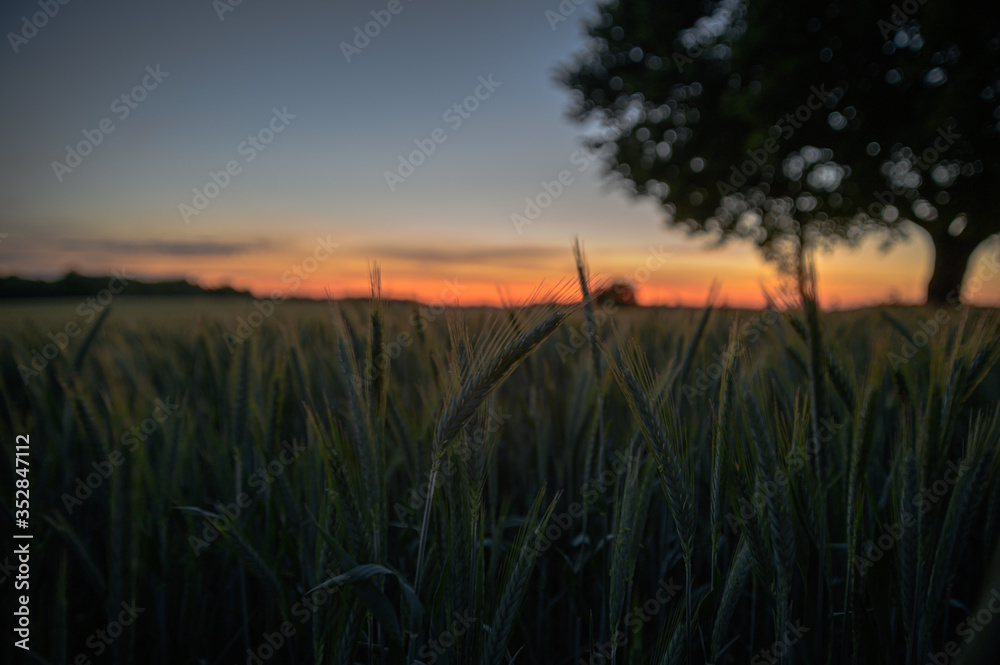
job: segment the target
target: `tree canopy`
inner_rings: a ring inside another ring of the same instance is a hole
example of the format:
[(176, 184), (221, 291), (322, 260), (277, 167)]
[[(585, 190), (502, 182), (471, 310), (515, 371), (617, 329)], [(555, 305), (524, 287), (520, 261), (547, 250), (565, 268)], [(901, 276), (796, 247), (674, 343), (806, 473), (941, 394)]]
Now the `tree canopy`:
[(1000, 229), (996, 221), (1000, 174), (1000, 7), (997, 3), (896, 1), (797, 3), (777, 0), (661, 3), (648, 0), (630, 0), (600, 5), (598, 17), (588, 26), (589, 46), (561, 69), (557, 78), (572, 91), (571, 116), (580, 121), (599, 120), (609, 131), (591, 147), (601, 148), (606, 172), (635, 194), (659, 199), (669, 223), (712, 234), (722, 241), (735, 237), (752, 239), (769, 258), (784, 262), (797, 258), (802, 248), (840, 241), (855, 244), (870, 231), (881, 230), (887, 245), (912, 230), (909, 221), (926, 230), (935, 245), (935, 268), (927, 291), (930, 301), (956, 297), (970, 255), (977, 246)]

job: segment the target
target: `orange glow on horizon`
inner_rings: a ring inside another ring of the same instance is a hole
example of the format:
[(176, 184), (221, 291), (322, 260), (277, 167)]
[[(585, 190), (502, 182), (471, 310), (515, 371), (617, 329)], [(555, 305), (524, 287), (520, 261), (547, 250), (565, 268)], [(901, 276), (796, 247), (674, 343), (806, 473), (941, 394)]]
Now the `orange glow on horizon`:
[[(580, 298), (570, 241), (494, 244), (467, 238), (423, 238), (420, 243), (404, 244), (387, 239), (338, 238), (335, 250), (318, 252), (321, 234), (310, 234), (297, 243), (260, 242), (239, 253), (210, 257), (197, 254), (125, 254), (121, 252), (93, 253), (82, 266), (69, 259), (63, 264), (86, 274), (106, 274), (113, 268), (147, 281), (184, 278), (210, 288), (228, 285), (262, 299), (272, 297), (315, 299), (366, 298), (370, 295), (369, 272), (373, 264), (380, 266), (383, 297), (390, 299), (468, 306), (496, 306), (554, 299), (557, 292), (564, 301)], [(714, 250), (654, 232), (647, 238), (584, 246), (595, 285), (621, 279), (634, 284), (639, 305), (704, 307), (714, 282), (720, 284), (715, 306), (760, 310), (766, 303), (764, 292), (779, 294), (787, 280), (753, 248), (735, 243)], [(930, 273), (933, 248), (920, 241), (900, 244), (889, 254), (879, 252), (874, 241), (856, 250), (816, 253), (820, 305), (826, 310), (851, 309), (890, 303), (922, 304)], [(965, 300), (984, 307), (1000, 305), (1000, 278), (983, 279), (980, 289), (967, 291)], [(970, 267), (969, 278), (991, 264), (986, 247)]]
[[(449, 306), (497, 306), (554, 300), (549, 296), (558, 291), (562, 296), (559, 300), (574, 300), (580, 296), (575, 275), (567, 275), (559, 285), (558, 280), (545, 280), (541, 282), (468, 280), (461, 278), (414, 277), (406, 280), (390, 280), (382, 273), (382, 296), (388, 299), (414, 301), (426, 304), (445, 304)], [(326, 281), (318, 279), (295, 290), (279, 281), (263, 281), (236, 287), (250, 290), (259, 299), (280, 295), (286, 298), (326, 299), (328, 295), (333, 298), (367, 298), (370, 294), (369, 278), (365, 276)], [(675, 283), (649, 283), (636, 286), (638, 304), (645, 306), (701, 307), (705, 305), (711, 286), (711, 279), (706, 282)], [(762, 309), (766, 304), (763, 288), (772, 294), (780, 293), (783, 283), (779, 277), (764, 280), (746, 282), (720, 280), (719, 293), (715, 300), (717, 306), (746, 309)], [(888, 297), (879, 298), (857, 284), (836, 285), (821, 280), (819, 284), (820, 303), (824, 309), (850, 309), (884, 304), (895, 299)], [(922, 297), (894, 300), (904, 304), (921, 304)]]

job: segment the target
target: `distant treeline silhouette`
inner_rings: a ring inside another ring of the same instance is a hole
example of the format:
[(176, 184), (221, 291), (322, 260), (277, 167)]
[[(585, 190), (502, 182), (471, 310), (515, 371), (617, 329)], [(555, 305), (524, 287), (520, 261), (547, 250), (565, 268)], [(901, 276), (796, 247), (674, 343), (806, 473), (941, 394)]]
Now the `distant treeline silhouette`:
[(91, 296), (102, 289), (106, 288), (113, 278), (118, 283), (124, 282), (125, 286), (121, 293), (132, 295), (165, 295), (252, 296), (249, 292), (235, 289), (229, 286), (214, 288), (205, 288), (184, 280), (145, 282), (133, 279), (122, 280), (112, 276), (85, 276), (71, 270), (60, 279), (51, 282), (39, 280), (24, 279), (16, 276), (0, 277), (0, 299), (60, 297), (82, 297)]

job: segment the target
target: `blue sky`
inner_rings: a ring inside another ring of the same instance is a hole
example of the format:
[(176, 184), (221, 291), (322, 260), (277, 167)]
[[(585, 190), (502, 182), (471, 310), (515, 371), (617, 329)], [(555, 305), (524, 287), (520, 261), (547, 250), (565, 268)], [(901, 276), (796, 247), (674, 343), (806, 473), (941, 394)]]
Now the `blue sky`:
[[(96, 274), (123, 264), (147, 277), (183, 276), (209, 284), (227, 283), (262, 290), (277, 284), (284, 269), (309, 255), (318, 237), (334, 236), (340, 248), (303, 286), (303, 294), (359, 292), (365, 286), (368, 261), (379, 260), (390, 293), (425, 297), (446, 279), (459, 277), (472, 285), (468, 299), (491, 299), (499, 286), (516, 293), (572, 275), (571, 240), (579, 235), (598, 274), (631, 276), (653, 247), (673, 257), (639, 288), (647, 302), (700, 301), (716, 276), (732, 303), (758, 303), (759, 282), (773, 279), (773, 270), (745, 245), (710, 251), (703, 241), (664, 229), (659, 211), (650, 202), (633, 200), (602, 181), (593, 162), (583, 171), (571, 159), (586, 129), (566, 121), (567, 95), (552, 82), (553, 67), (583, 45), (581, 21), (591, 10), (587, 3), (554, 27), (545, 16), (558, 2), (401, 1), (398, 14), (387, 13), (388, 1), (335, 3), (246, 0), (219, 16), (219, 2), (139, 3), (69, 0), (26, 42), (15, 37), (39, 10), (39, 3), (16, 0), (0, 9), (0, 74), (4, 80), (0, 222), (0, 273), (51, 277), (71, 267)], [(874, 248), (825, 259), (820, 271), (831, 284), (856, 283), (870, 300), (918, 297), (929, 271), (929, 247), (917, 240), (873, 268)], [(510, 219), (566, 169), (573, 179), (532, 224), (518, 231)], [(447, 138), (392, 192), (384, 176), (440, 127)], [(186, 220), (182, 211), (231, 161), (239, 168), (206, 207)], [(348, 63), (341, 46), (373, 20), (372, 10), (392, 19)], [(481, 77), (499, 83), (456, 128), (444, 120), (447, 110), (475, 95)], [(53, 162), (67, 160), (67, 148), (88, 140), (83, 132), (102, 138), (71, 172), (54, 173)], [(277, 109), (287, 124), (248, 162), (247, 139), (267, 129)], [(139, 89), (126, 118), (122, 98), (145, 79), (149, 89)], [(149, 70), (166, 73), (154, 86)]]

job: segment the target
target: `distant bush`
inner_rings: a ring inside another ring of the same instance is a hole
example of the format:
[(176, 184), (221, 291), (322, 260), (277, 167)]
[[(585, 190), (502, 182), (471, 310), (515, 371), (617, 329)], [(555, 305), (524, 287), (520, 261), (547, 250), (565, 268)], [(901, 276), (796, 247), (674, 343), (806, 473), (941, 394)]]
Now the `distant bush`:
[(603, 304), (608, 301), (612, 301), (619, 306), (638, 306), (634, 285), (624, 280), (615, 280), (614, 282), (598, 291), (595, 296), (595, 299), (598, 304)]

